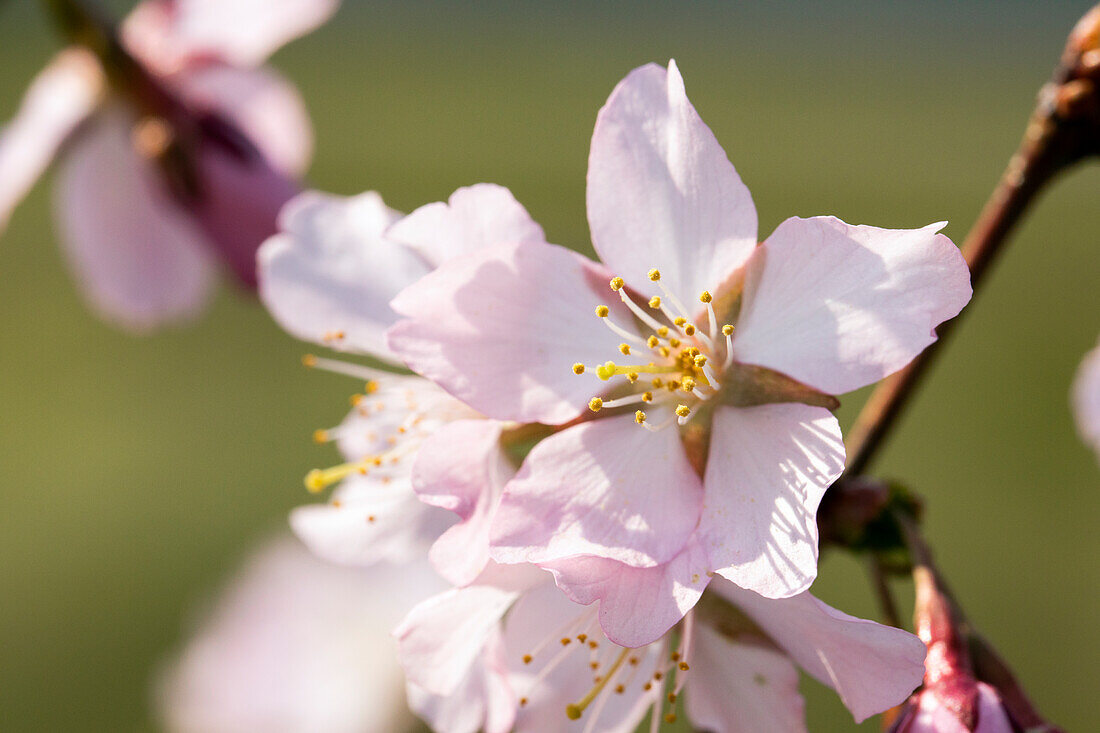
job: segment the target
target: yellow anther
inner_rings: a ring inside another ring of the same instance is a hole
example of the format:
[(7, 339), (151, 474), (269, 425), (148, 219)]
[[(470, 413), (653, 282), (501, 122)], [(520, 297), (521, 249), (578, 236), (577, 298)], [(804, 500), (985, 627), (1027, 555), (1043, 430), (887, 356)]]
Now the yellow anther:
[(682, 389), (686, 392), (690, 392), (695, 389), (696, 384), (695, 380), (691, 377), (684, 377), (681, 384)]
[(694, 356), (693, 362), (696, 367), (701, 368), (707, 363), (707, 357), (703, 355), (699, 354)]
[(623, 694), (625, 691), (625, 687), (623, 684), (619, 684), (614, 688), (614, 692), (617, 694)]
[(528, 703), (529, 701), (527, 697), (521, 697), (519, 700), (519, 704), (521, 707), (525, 707)]
[(656, 348), (660, 342), (657, 336), (651, 335), (647, 340), (647, 346), (650, 348)]
[(312, 368), (316, 366), (317, 361), (317, 357), (312, 354), (305, 354), (302, 358), (302, 365), (308, 368)]
[(662, 357), (669, 357), (671, 353), (670, 348), (662, 346), (658, 350)]
[(597, 375), (601, 380), (606, 381), (610, 380), (612, 376), (614, 376), (616, 372), (616, 364), (611, 361), (607, 361), (602, 365), (598, 366), (596, 370)]
[(608, 306), (604, 305), (600, 305), (596, 307), (595, 312), (598, 317), (603, 318), (608, 317), (610, 310)]
[(584, 364), (580, 363), (575, 363), (572, 367), (573, 373), (577, 375), (581, 375), (585, 373), (585, 368)]
[(672, 724), (676, 722), (677, 718), (676, 714), (670, 712), (670, 713), (666, 714), (664, 718), (665, 722)]
[(305, 486), (312, 493), (317, 493), (337, 482), (354, 473), (366, 474), (368, 465), (375, 459), (371, 457), (363, 461), (342, 464), (325, 469), (314, 469), (309, 472), (304, 479)]
[(365, 383), (365, 392), (368, 394), (372, 394), (378, 391), (379, 387), (378, 381), (371, 380)]
[(666, 388), (671, 392), (677, 391), (680, 387), (680, 382), (676, 380), (669, 380), (666, 385)]
[(648, 391), (642, 394), (642, 400), (645, 402), (652, 402), (653, 398), (653, 393)]
[[(579, 719), (588, 705), (596, 699), (608, 683), (615, 675), (631, 650), (625, 648), (611, 666), (606, 674), (597, 677), (593, 688), (579, 701), (575, 704), (567, 704), (566, 709), (566, 715), (571, 720)], [(590, 666), (599, 664), (594, 662)]]
[(690, 667), (689, 666), (686, 662), (680, 662), (678, 666), (681, 671), (689, 671)]
[(625, 285), (625, 281), (620, 277), (613, 277), (610, 282), (610, 286), (614, 291), (618, 291), (622, 289)]
[(630, 355), (631, 351), (629, 344), (625, 343), (621, 343), (618, 348), (620, 352), (624, 355)]
[(702, 303), (709, 303), (713, 300), (712, 296), (708, 291), (704, 290), (700, 295), (699, 298)]
[(305, 487), (312, 493), (317, 493), (323, 490), (327, 485), (324, 478), (322, 469), (313, 469), (305, 476)]
[(636, 383), (639, 378), (639, 374), (636, 372), (629, 372), (625, 375), (630, 383)]
[(533, 659), (532, 655), (528, 654), (525, 654), (522, 659), (523, 659), (523, 663), (526, 665), (531, 663)]
[(687, 417), (690, 413), (690, 408), (685, 405), (681, 404), (676, 407), (675, 412), (679, 417)]
[(597, 412), (601, 410), (603, 406), (603, 400), (597, 397), (593, 397), (588, 404), (589, 409), (593, 412)]
[(646, 412), (639, 410), (635, 414), (635, 420), (637, 424), (643, 424), (646, 420)]
[(684, 326), (687, 322), (684, 317), (676, 317), (673, 322), (676, 326), (680, 327)]
[(660, 378), (654, 378), (652, 381), (652, 385), (654, 388), (658, 388), (662, 387), (664, 381)]
[(577, 636), (578, 641), (582, 643), (584, 643), (587, 639), (588, 638), (586, 634), (582, 633)]
[(681, 341), (679, 339), (673, 338), (669, 340), (669, 344), (672, 348), (676, 348), (680, 346), (681, 345)]
[(696, 327), (690, 323), (684, 326), (684, 333), (689, 336), (694, 335), (696, 331)]
[(657, 268), (653, 268), (648, 272), (648, 276), (651, 281), (659, 281), (661, 278), (661, 273)]
[(365, 397), (365, 396), (361, 394), (352, 394), (349, 399), (351, 406), (359, 406)]
[(731, 324), (727, 324), (722, 326), (721, 331), (724, 336), (729, 336), (733, 334), (734, 328)]
[(313, 437), (312, 435), (314, 443), (322, 444), (328, 442), (329, 438), (328, 432), (322, 429), (314, 430)]
[(666, 338), (669, 334), (669, 328), (665, 326), (662, 326), (657, 329), (657, 334), (662, 338)]
[(655, 309), (659, 309), (661, 305), (661, 298), (658, 296), (653, 296), (648, 303), (649, 307)]
[(670, 704), (674, 704), (677, 700), (677, 696), (675, 692), (670, 692), (667, 696), (668, 701)]
[(567, 637), (562, 637), (564, 638), (561, 638), (560, 642), (562, 646), (567, 646), (571, 643), (571, 639)]

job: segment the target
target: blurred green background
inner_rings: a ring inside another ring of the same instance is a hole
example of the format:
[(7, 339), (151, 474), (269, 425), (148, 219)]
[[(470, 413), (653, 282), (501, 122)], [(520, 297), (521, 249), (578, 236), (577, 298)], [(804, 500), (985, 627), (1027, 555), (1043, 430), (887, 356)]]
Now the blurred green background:
[[(960, 241), (1018, 141), (1036, 91), (1055, 64), (1067, 31), (1089, 5), (1078, 2), (966, 2), (799, 4), (581, 2), (537, 3), (348, 2), (334, 23), (279, 53), (273, 62), (300, 85), (314, 115), (318, 144), (311, 182), (342, 194), (377, 188), (392, 206), (407, 210), (476, 181), (494, 181), (510, 187), (555, 241), (588, 250), (583, 188), (589, 139), (596, 112), (618, 79), (643, 62), (677, 58), (692, 99), (754, 194), (764, 235), (789, 215), (835, 214), (851, 222), (910, 228), (947, 218), (949, 236)], [(0, 730), (155, 730), (149, 707), (149, 675), (181, 641), (189, 610), (213, 589), (256, 539), (284, 523), (287, 509), (307, 499), (299, 477), (332, 454), (310, 443), (311, 430), (340, 420), (348, 391), (344, 380), (301, 369), (302, 346), (280, 332), (254, 303), (228, 290), (197, 325), (141, 340), (112, 331), (83, 310), (56, 248), (47, 183), (17, 212), (0, 248)], [(1100, 171), (1091, 163), (1058, 180), (1026, 222), (876, 467), (878, 474), (903, 480), (928, 497), (927, 532), (971, 617), (1010, 659), (1043, 713), (1072, 731), (1090, 728), (1098, 681), (1097, 461), (1075, 437), (1066, 392), (1078, 362), (1100, 331), (1098, 244)], [(0, 120), (14, 112), (25, 84), (58, 45), (33, 2), (0, 2)], [(826, 555), (816, 593), (853, 614), (876, 616), (860, 563), (835, 553)], [(811, 730), (850, 730), (853, 722), (832, 694), (806, 681)], [(865, 393), (847, 396), (841, 415), (849, 423)]]

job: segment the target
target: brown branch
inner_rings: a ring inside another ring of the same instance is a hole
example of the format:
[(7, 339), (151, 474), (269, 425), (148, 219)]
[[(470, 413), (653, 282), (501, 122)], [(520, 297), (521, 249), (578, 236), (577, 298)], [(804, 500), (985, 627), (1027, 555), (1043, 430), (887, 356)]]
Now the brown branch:
[[(1009, 235), (1044, 187), (1056, 174), (1083, 159), (1100, 153), (1100, 8), (1099, 4), (1083, 17), (1070, 35), (1061, 63), (1052, 80), (1042, 88), (1019, 149), (1010, 161), (998, 184), (963, 243), (962, 252), (971, 271), (971, 281), (976, 293), (997, 255), (1002, 251)], [(955, 317), (938, 328), (939, 340), (928, 347), (907, 366), (882, 382), (876, 389), (858, 416), (848, 436), (848, 474), (857, 475), (865, 471), (959, 319)]]

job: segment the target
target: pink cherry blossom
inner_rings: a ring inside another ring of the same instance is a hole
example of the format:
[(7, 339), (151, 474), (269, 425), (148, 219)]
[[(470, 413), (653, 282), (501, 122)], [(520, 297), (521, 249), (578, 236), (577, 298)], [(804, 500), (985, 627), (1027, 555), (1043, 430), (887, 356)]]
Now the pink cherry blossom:
[[(320, 556), (342, 563), (369, 564), (384, 558), (408, 559), (431, 546), (430, 557), (437, 570), (457, 586), (474, 581), (489, 562), (488, 528), (504, 486), (515, 472), (500, 443), (505, 424), (488, 420), (425, 378), (393, 374), (347, 362), (310, 356), (306, 363), (363, 380), (366, 389), (353, 397), (353, 410), (339, 427), (316, 432), (319, 441), (336, 441), (347, 462), (311, 473), (305, 482), (315, 492), (339, 482), (328, 504), (299, 507), (290, 518), (298, 535)], [(378, 194), (371, 192), (347, 198), (307, 191), (289, 203), (280, 215), (280, 233), (263, 244), (258, 257), (261, 297), (276, 320), (292, 335), (337, 350), (365, 355), (396, 366), (397, 357), (385, 347), (384, 333), (398, 317), (388, 306), (394, 294), (448, 260), (502, 238), (542, 242), (544, 234), (505, 188), (481, 184), (454, 193), (449, 202), (426, 205), (406, 217), (386, 206)]]
[(319, 561), (290, 537), (269, 543), (252, 557), (219, 599), (175, 661), (163, 672), (158, 689), (158, 708), (165, 729), (174, 733), (234, 733), (259, 730), (275, 733), (388, 733), (412, 728), (414, 722), (402, 696), (404, 678), (389, 631), (414, 604), (444, 587), (425, 562), (401, 565), (379, 564), (367, 570), (343, 568)]
[[(802, 699), (798, 693), (797, 665), (838, 692), (858, 722), (902, 701), (922, 679), (924, 646), (913, 634), (842, 614), (806, 593), (785, 599), (768, 599), (719, 579), (714, 588), (726, 603), (688, 613), (673, 633), (637, 647), (621, 646), (603, 635), (593, 606), (573, 605), (531, 566), (492, 566), (472, 585), (443, 592), (418, 604), (395, 631), (410, 684), (419, 697), (409, 694), (414, 707), (438, 733), (472, 733), (476, 731), (575, 731), (579, 733), (632, 731), (649, 710), (658, 722), (673, 714), (671, 703), (683, 693), (687, 714), (695, 725), (720, 733), (805, 730)], [(440, 701), (447, 701), (446, 715), (441, 713)], [(417, 706), (417, 699), (436, 705)], [(638, 614), (647, 612), (643, 599)]]
[(312, 144), (309, 120), (298, 92), (272, 71), (256, 67), (281, 44), (312, 29), (329, 17), (337, 2), (222, 0), (148, 0), (137, 7), (122, 25), (121, 40), (136, 62), (134, 68), (118, 77), (126, 79), (109, 87), (99, 61), (88, 51), (72, 47), (61, 52), (33, 82), (17, 115), (0, 133), (0, 226), (56, 156), (59, 160), (56, 206), (63, 249), (73, 275), (92, 309), (109, 321), (133, 331), (147, 331), (159, 325), (189, 319), (200, 311), (211, 295), (218, 261), (230, 268), (247, 287), (255, 284), (255, 248), (273, 232), (278, 209), (298, 191), (293, 181), (308, 165)]
[(1072, 404), (1078, 430), (1082, 440), (1100, 456), (1100, 345), (1087, 354), (1079, 367), (1072, 389)]
[[(714, 572), (770, 598), (792, 597), (804, 592), (817, 574), (816, 510), (825, 490), (843, 471), (844, 450), (832, 395), (867, 385), (899, 369), (935, 339), (934, 327), (958, 313), (971, 296), (968, 270), (956, 247), (933, 225), (911, 231), (852, 226), (833, 218), (789, 219), (759, 246), (752, 197), (688, 98), (675, 62), (666, 69), (650, 64), (633, 71), (615, 89), (597, 119), (590, 152), (587, 196), (589, 225), (602, 265), (556, 245), (500, 238), (494, 246), (451, 260), (400, 293), (391, 305), (405, 317), (389, 331), (388, 345), (413, 369), (490, 418), (563, 426), (535, 447), (507, 488), (492, 524), (493, 558), (504, 563), (532, 562), (548, 567), (576, 559), (599, 558), (629, 574), (649, 568), (693, 569), (655, 590), (647, 637), (630, 636), (634, 644), (659, 638), (690, 607)], [(623, 641), (628, 629), (603, 626), (610, 638)]]

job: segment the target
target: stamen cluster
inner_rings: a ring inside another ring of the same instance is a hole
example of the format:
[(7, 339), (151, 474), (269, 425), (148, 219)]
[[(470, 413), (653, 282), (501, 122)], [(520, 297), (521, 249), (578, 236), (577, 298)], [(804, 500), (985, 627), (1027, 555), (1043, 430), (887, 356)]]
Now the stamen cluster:
[(653, 296), (647, 303), (648, 311), (637, 303), (627, 291), (625, 279), (617, 276), (610, 280), (610, 287), (649, 334), (645, 338), (611, 319), (608, 305), (598, 305), (594, 312), (611, 331), (624, 340), (618, 347), (620, 354), (627, 356), (644, 354), (652, 358), (644, 364), (622, 365), (611, 360), (593, 366), (577, 363), (572, 366), (573, 374), (582, 375), (589, 371), (605, 382), (619, 376), (624, 377), (633, 390), (632, 394), (611, 399), (595, 396), (589, 401), (589, 409), (594, 412), (642, 403), (656, 407), (671, 407), (671, 417), (655, 425), (649, 422), (649, 413), (644, 409), (635, 410), (635, 422), (652, 431), (660, 430), (676, 422), (682, 426), (688, 423), (701, 405), (721, 390), (720, 376), (733, 362), (732, 336), (734, 327), (728, 323), (719, 327), (711, 293), (703, 290), (698, 299), (706, 307), (708, 324), (704, 329), (691, 322), (687, 309), (662, 283), (660, 270), (652, 268), (647, 277), (662, 291), (663, 296)]

